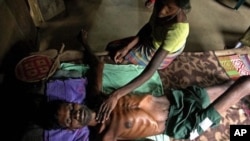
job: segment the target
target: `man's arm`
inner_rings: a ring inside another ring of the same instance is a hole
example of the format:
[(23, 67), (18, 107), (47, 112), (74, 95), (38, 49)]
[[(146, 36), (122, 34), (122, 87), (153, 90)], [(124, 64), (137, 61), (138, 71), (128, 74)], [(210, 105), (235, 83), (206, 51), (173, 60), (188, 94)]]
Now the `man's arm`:
[(102, 89), (102, 84), (103, 70), (104, 64), (99, 59), (92, 51), (90, 46), (88, 45), (87, 40), (87, 33), (86, 31), (82, 29), (80, 32), (80, 41), (83, 47), (83, 62), (89, 65), (89, 69), (87, 73), (88, 82), (87, 89), (86, 101), (89, 103), (95, 103), (95, 97), (100, 94), (100, 92)]

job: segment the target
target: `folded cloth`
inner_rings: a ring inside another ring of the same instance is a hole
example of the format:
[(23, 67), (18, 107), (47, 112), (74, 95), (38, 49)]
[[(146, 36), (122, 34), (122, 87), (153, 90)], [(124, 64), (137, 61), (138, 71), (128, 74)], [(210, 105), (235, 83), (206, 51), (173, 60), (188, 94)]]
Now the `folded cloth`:
[[(110, 64), (106, 64), (104, 65), (103, 76), (103, 92), (109, 94), (116, 89), (123, 86), (136, 77), (143, 71), (145, 67), (138, 65), (132, 65), (134, 64), (126, 65), (120, 65)], [(134, 90), (133, 89), (133, 93), (140, 94), (150, 93), (153, 95), (158, 96), (163, 95), (163, 88), (161, 80), (159, 75), (157, 71), (156, 71), (148, 81), (147, 81), (139, 87)]]
[(82, 78), (74, 79), (71, 78), (63, 80), (58, 79), (49, 81), (47, 84), (46, 92), (48, 99), (48, 101), (55, 100), (65, 100), (71, 102), (82, 103), (86, 96), (86, 90), (85, 88), (87, 84), (87, 80), (86, 78)]
[(44, 133), (44, 141), (89, 141), (89, 131), (88, 127), (84, 127), (76, 130), (67, 130), (63, 129), (51, 130), (47, 131), (47, 129)]
[[(123, 86), (124, 85), (136, 77), (143, 71), (145, 67), (138, 65), (131, 64), (127, 65), (108, 64), (104, 64), (102, 83), (103, 85), (103, 89), (102, 89), (104, 93), (109, 94), (116, 89)], [(161, 80), (158, 72), (156, 71), (148, 81), (147, 81), (139, 87), (134, 90), (133, 93), (140, 94), (147, 93), (151, 93), (156, 96), (162, 95), (163, 93), (163, 88)], [(60, 71), (62, 71), (69, 76), (74, 77), (76, 73), (72, 71), (79, 71), (79, 75), (81, 73), (83, 78), (89, 68), (87, 65), (80, 64), (82, 65), (77, 64), (67, 63), (62, 63), (61, 66)]]
[(76, 65), (72, 63), (61, 63), (60, 68), (60, 69), (56, 71), (52, 77), (53, 79), (60, 78), (79, 78), (83, 76), (85, 76), (85, 75), (89, 68), (89, 66), (84, 64), (80, 64)]
[[(46, 93), (48, 97), (48, 101), (55, 100), (65, 100), (71, 102), (79, 103), (83, 103), (84, 100), (86, 96), (86, 90), (85, 88), (87, 84), (87, 79), (85, 78), (73, 79), (69, 78), (69, 79), (62, 80), (58, 79), (56, 80), (52, 80), (47, 83)], [(88, 127), (85, 127), (75, 130), (55, 129), (57, 130), (45, 130), (44, 133), (44, 141), (80, 141), (78, 140), (84, 141), (88, 141), (89, 134), (89, 130)]]

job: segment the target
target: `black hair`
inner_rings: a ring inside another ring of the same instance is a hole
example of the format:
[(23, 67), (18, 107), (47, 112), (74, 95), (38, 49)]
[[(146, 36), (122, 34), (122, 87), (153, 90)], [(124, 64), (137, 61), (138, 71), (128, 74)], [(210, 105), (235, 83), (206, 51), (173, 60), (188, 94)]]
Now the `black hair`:
[(177, 5), (185, 11), (188, 12), (192, 9), (191, 8), (190, 0), (175, 0)]
[[(189, 12), (191, 9), (191, 7), (190, 0), (175, 0), (176, 3), (178, 7), (179, 7), (185, 11), (185, 12)], [(164, 4), (165, 3), (169, 1), (170, 0), (162, 0)]]
[(63, 105), (61, 104), (69, 103), (63, 100), (52, 100), (54, 101), (50, 101), (45, 104), (44, 105), (41, 109), (41, 116), (39, 122), (40, 120), (40, 125), (45, 129), (49, 130), (50, 129), (58, 129), (63, 128), (63, 127), (59, 125), (58, 121), (58, 117), (57, 113), (60, 108)]

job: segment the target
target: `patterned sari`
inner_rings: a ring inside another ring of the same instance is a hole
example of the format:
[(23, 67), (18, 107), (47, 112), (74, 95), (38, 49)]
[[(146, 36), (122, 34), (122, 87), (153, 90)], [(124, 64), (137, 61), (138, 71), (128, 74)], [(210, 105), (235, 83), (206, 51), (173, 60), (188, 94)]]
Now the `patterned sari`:
[[(157, 50), (158, 49), (155, 49), (152, 43), (152, 41), (153, 40), (149, 39), (140, 42), (128, 52), (124, 59), (129, 63), (144, 66), (146, 66), (149, 62)], [(107, 49), (110, 53), (111, 51), (111, 57), (113, 60), (113, 56), (114, 56), (116, 51), (123, 47), (127, 45), (132, 38), (133, 37), (130, 37), (126, 38), (114, 41), (108, 44)], [(183, 47), (175, 52), (167, 55), (163, 61), (158, 69), (163, 69), (167, 67), (177, 56), (183, 52), (185, 45), (183, 45)]]

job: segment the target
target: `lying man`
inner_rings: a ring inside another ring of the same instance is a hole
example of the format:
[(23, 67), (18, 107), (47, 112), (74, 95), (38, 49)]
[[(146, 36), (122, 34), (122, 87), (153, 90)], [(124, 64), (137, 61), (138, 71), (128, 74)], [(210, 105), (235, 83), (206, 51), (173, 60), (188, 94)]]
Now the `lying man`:
[(128, 95), (121, 98), (118, 102), (114, 110), (111, 114), (110, 118), (103, 123), (98, 123), (96, 120), (96, 109), (89, 109), (87, 106), (63, 101), (59, 101), (56, 106), (55, 117), (54, 121), (61, 127), (72, 129), (76, 129), (85, 126), (93, 126), (97, 130), (103, 141), (128, 140), (136, 139), (163, 133), (171, 137), (178, 139), (193, 139), (210, 127), (213, 127), (219, 124), (220, 120), (220, 115), (232, 105), (245, 96), (249, 94), (250, 82), (250, 76), (243, 76), (234, 83), (229, 82), (224, 84), (206, 88), (200, 88), (195, 86), (180, 90), (174, 90), (170, 93), (159, 97), (155, 97), (150, 94), (140, 95)]
[[(144, 95), (129, 94), (118, 100), (117, 105), (112, 112), (109, 119), (108, 119), (103, 123), (98, 123), (96, 119), (96, 115), (99, 107), (106, 98), (106, 95), (99, 95), (101, 86), (100, 82), (101, 75), (98, 70), (102, 68), (101, 62), (98, 66), (90, 65), (91, 76), (95, 78), (94, 80), (90, 81), (88, 94), (91, 96), (86, 100), (92, 100), (86, 105), (66, 102), (66, 101), (53, 101), (50, 106), (55, 107), (50, 109), (53, 114), (51, 120), (54, 123), (55, 127), (62, 127), (68, 129), (77, 129), (86, 126), (93, 127), (97, 133), (94, 140), (112, 141), (121, 140), (132, 140), (160, 134), (164, 134), (177, 139), (194, 139), (209, 128), (214, 127), (220, 123), (221, 115), (223, 113), (230, 107), (238, 102), (242, 98), (250, 94), (250, 76), (243, 76), (234, 82), (230, 81), (223, 84), (204, 88), (194, 86), (188, 87), (185, 89), (171, 90), (170, 92), (158, 97), (153, 96), (149, 93)], [(94, 57), (94, 59), (90, 59), (88, 60), (98, 62), (93, 55), (88, 55), (88, 57)], [(86, 106), (93, 106), (91, 109)], [(85, 42), (83, 42), (84, 46), (87, 46)], [(89, 51), (88, 46), (85, 51)]]

